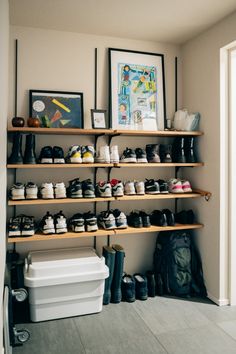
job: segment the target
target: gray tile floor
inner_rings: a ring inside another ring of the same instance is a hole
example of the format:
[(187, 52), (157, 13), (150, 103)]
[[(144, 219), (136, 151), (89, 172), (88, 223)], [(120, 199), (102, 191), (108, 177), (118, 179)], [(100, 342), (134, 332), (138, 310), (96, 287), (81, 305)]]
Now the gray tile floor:
[(208, 301), (202, 302), (160, 297), (156, 297), (143, 301), (137, 301), (131, 304), (126, 303), (112, 304), (103, 307), (103, 311), (98, 314), (24, 325), (31, 331), (31, 340), (22, 347), (16, 347), (12, 353), (16, 354), (113, 354), (160, 354), (164, 353), (175, 354), (236, 354), (236, 307), (224, 307), (220, 308)]

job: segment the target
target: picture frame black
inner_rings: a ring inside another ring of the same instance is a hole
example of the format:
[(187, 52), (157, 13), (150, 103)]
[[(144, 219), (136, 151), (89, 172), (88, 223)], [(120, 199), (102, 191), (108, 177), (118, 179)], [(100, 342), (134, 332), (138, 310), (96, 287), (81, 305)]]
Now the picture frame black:
[(84, 128), (83, 96), (83, 93), (79, 92), (59, 91), (29, 89), (29, 116), (35, 118), (35, 117), (39, 118), (42, 127), (53, 128)]
[(108, 110), (96, 109), (91, 109), (91, 118), (92, 128), (95, 129), (108, 129), (107, 111)]
[(111, 129), (126, 130), (164, 130), (166, 127), (166, 106), (165, 83), (164, 54), (114, 48), (108, 48), (109, 72), (109, 124)]

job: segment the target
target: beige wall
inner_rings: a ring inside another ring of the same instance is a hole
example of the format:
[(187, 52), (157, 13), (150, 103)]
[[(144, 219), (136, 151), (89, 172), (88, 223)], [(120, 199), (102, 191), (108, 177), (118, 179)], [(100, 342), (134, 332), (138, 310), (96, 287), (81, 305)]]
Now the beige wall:
[[(110, 47), (162, 53), (165, 55), (165, 65), (167, 100), (167, 116), (172, 118), (174, 111), (174, 58), (180, 54), (179, 46), (140, 41), (63, 32), (20, 27), (11, 27), (11, 47), (9, 120), (13, 115), (13, 57), (14, 39), (18, 37), (19, 43), (19, 107), (18, 114), (27, 117), (28, 113), (28, 89), (39, 89), (73, 91), (80, 91), (84, 93), (85, 113), (85, 127), (90, 127), (90, 110), (93, 106), (94, 98), (94, 48), (98, 47), (98, 60), (99, 64), (98, 73), (99, 88), (98, 93), (98, 108), (107, 108), (108, 102), (108, 64), (106, 48)], [(152, 266), (152, 258), (156, 234), (143, 234), (118, 237), (113, 237), (111, 243), (120, 243), (125, 247), (126, 253), (125, 268), (127, 272), (143, 271)], [(45, 175), (46, 170), (34, 172), (17, 172), (17, 180), (24, 182), (32, 180), (38, 183), (49, 181), (67, 181), (78, 176), (84, 179), (92, 176), (92, 169), (81, 169), (84, 171), (58, 171), (50, 171), (50, 175)], [(158, 178), (163, 177), (167, 178), (173, 176), (174, 169), (150, 169), (120, 169), (112, 172), (112, 176), (123, 180), (132, 179)], [(30, 243), (26, 245), (17, 245), (17, 251), (25, 252), (31, 249), (37, 249), (71, 246), (93, 245), (93, 238), (79, 240), (70, 240), (62, 242), (52, 242)], [(93, 139), (89, 137), (50, 137), (50, 142), (47, 136), (39, 136), (37, 140), (37, 155), (42, 145), (60, 144), (66, 151), (71, 144), (77, 143), (82, 144), (93, 143)], [(126, 202), (116, 203), (112, 204), (112, 208), (118, 207), (127, 213), (136, 208), (151, 211), (155, 208), (162, 208), (175, 205), (172, 203), (155, 203), (151, 202), (137, 203)], [(126, 146), (135, 148), (139, 146), (143, 147), (148, 143), (155, 143), (156, 139), (136, 138), (131, 137), (127, 143), (127, 138), (115, 138), (112, 144), (119, 143), (120, 154)], [(87, 211), (93, 208), (93, 204), (88, 204), (81, 206), (69, 205), (62, 210), (69, 216), (78, 211)], [(19, 208), (18, 211), (33, 214), (38, 218), (45, 214), (48, 208), (35, 206), (30, 208)], [(98, 250), (106, 243), (106, 238), (97, 238)], [(52, 205), (50, 212), (58, 212), (59, 208)], [(98, 206), (98, 211), (107, 207), (101, 202)], [(103, 171), (99, 171), (98, 179), (105, 178)], [(180, 81), (179, 98), (181, 103), (181, 83)]]
[[(0, 198), (1, 202), (0, 217), (0, 227), (1, 231), (0, 244), (0, 293), (1, 299), (3, 294), (4, 275), (5, 265), (6, 239), (6, 202), (5, 204), (6, 196), (6, 131), (7, 113), (8, 91), (8, 61), (9, 57), (8, 53), (9, 33), (9, 9), (8, 0), (2, 0), (0, 3), (0, 71), (0, 117), (0, 139), (1, 143), (0, 160)], [(2, 303), (1, 301), (0, 312), (0, 351), (2, 352), (3, 343), (2, 342)]]
[(227, 234), (224, 239), (220, 239), (220, 48), (235, 40), (236, 38), (236, 13), (234, 13), (222, 21), (196, 38), (188, 42), (182, 47), (183, 64), (183, 105), (192, 111), (197, 111), (201, 112), (201, 129), (205, 133), (204, 137), (200, 138), (201, 143), (199, 147), (201, 159), (205, 162), (206, 166), (201, 169), (194, 169), (191, 173), (192, 179), (197, 187), (211, 191), (213, 195), (211, 199), (208, 203), (202, 201), (198, 208), (199, 219), (205, 224), (204, 228), (199, 234), (199, 242), (204, 264), (205, 276), (208, 290), (213, 299), (220, 300), (220, 303), (224, 303), (228, 296), (227, 265), (228, 258), (227, 249)]

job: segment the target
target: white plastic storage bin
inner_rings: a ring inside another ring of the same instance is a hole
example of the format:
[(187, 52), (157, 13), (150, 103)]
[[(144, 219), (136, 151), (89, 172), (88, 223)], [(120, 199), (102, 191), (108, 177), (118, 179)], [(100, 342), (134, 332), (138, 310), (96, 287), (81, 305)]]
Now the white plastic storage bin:
[(108, 268), (105, 264), (105, 260), (103, 257), (99, 258), (93, 248), (77, 248), (75, 249), (65, 249), (30, 252), (25, 260), (24, 279), (25, 284), (29, 289), (30, 318), (34, 322), (81, 315), (100, 312), (102, 307), (104, 288), (104, 283), (109, 274)]

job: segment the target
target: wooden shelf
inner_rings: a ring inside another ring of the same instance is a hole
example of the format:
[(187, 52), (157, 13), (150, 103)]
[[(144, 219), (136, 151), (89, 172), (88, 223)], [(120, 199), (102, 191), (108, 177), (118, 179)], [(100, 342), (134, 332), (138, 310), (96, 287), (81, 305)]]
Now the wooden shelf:
[(163, 227), (159, 226), (152, 226), (148, 228), (143, 227), (141, 228), (128, 227), (127, 229), (116, 229), (114, 230), (116, 235), (125, 234), (129, 234), (146, 233), (155, 232), (166, 231), (183, 230), (198, 229), (203, 227), (205, 225), (201, 224), (177, 224), (174, 226), (167, 226)]
[(117, 167), (125, 167), (129, 168), (146, 167), (197, 167), (204, 166), (204, 163), (200, 162), (198, 163), (120, 163), (114, 164), (116, 168)]
[(197, 167), (204, 166), (204, 163), (200, 162), (198, 163), (115, 163), (117, 164), (109, 163), (96, 163), (68, 164), (15, 164), (7, 164), (7, 168), (10, 169), (29, 169), (56, 168), (89, 168), (114, 167), (119, 168), (121, 167), (132, 168), (147, 167), (145, 168), (154, 167), (160, 168), (165, 167)]
[(141, 136), (166, 137), (185, 136), (199, 136), (203, 135), (203, 132), (199, 131), (176, 131), (172, 130), (156, 131), (150, 131), (128, 130), (115, 130), (115, 134), (123, 136)]
[(97, 197), (95, 198), (74, 198), (54, 199), (44, 199), (24, 200), (9, 200), (8, 203), (9, 206), (32, 205), (41, 205), (60, 204), (65, 204), (84, 203), (103, 202), (115, 201), (115, 197), (111, 197), (105, 198)]
[(80, 163), (74, 164), (70, 163), (72, 164), (7, 164), (7, 168), (10, 169), (33, 169), (50, 168), (48, 169), (55, 168), (88, 168), (107, 167), (113, 167), (114, 165), (115, 164), (99, 163), (87, 163), (78, 164)]
[(205, 197), (210, 198), (212, 193), (206, 191), (200, 190), (193, 190), (193, 193), (184, 193), (176, 194), (172, 193), (162, 194), (151, 195), (147, 194), (141, 195), (125, 195), (122, 197), (113, 197), (103, 198), (99, 197), (93, 198), (76, 198), (54, 199), (45, 199), (23, 200), (8, 200), (8, 206), (35, 205), (39, 205), (62, 204), (85, 203), (101, 202), (118, 201), (129, 201), (136, 200), (134, 201), (153, 200), (180, 199)]
[(69, 128), (38, 128), (24, 127), (20, 128), (14, 127), (8, 127), (8, 132), (18, 132), (27, 133), (57, 135), (111, 135), (115, 136), (119, 135), (124, 136), (143, 136), (164, 137), (187, 136), (199, 136), (203, 135), (203, 132), (197, 131), (176, 131), (172, 130), (156, 131), (131, 130), (125, 130), (103, 129), (91, 129)]
[(53, 135), (112, 135), (114, 134), (114, 130), (110, 129), (90, 129), (70, 128), (37, 128), (25, 127), (21, 128), (13, 127), (9, 127), (7, 132), (19, 132), (26, 133), (43, 134), (48, 135), (46, 134)]
[(22, 243), (38, 241), (46, 241), (53, 240), (68, 239), (88, 237), (101, 236), (109, 236), (107, 235), (113, 236), (123, 234), (128, 234), (147, 233), (163, 231), (183, 230), (192, 229), (198, 229), (203, 227), (203, 224), (193, 224), (189, 225), (183, 224), (178, 224), (175, 226), (168, 226), (164, 227), (152, 226), (149, 228), (137, 228), (129, 227), (126, 229), (104, 230), (99, 230), (95, 232), (88, 232), (76, 233), (70, 232), (63, 234), (59, 235), (53, 234), (55, 235), (51, 235), (35, 234), (34, 236), (26, 237), (8, 237), (8, 243)]

